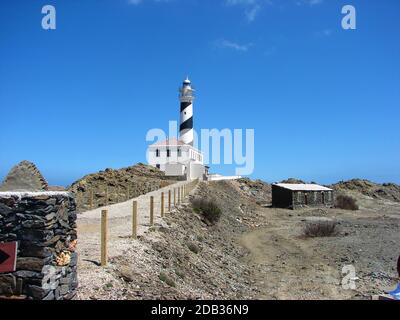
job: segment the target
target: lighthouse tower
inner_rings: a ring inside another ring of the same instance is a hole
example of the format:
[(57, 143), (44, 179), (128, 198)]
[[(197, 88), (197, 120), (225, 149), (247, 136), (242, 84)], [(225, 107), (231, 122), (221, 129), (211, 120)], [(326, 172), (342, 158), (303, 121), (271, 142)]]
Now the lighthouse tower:
[(194, 90), (191, 86), (191, 82), (187, 77), (180, 89), (180, 96), (179, 94), (180, 102), (180, 140), (185, 144), (193, 146), (194, 135), (193, 132), (193, 110)]

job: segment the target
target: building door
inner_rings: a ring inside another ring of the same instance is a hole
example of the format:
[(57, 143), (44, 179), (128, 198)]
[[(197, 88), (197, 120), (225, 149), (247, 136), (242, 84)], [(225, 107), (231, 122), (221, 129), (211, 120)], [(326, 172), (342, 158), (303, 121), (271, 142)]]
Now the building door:
[(323, 191), (321, 195), (322, 197), (322, 204), (325, 204), (325, 194)]
[(308, 205), (308, 195), (306, 192), (304, 195), (304, 199), (305, 205)]

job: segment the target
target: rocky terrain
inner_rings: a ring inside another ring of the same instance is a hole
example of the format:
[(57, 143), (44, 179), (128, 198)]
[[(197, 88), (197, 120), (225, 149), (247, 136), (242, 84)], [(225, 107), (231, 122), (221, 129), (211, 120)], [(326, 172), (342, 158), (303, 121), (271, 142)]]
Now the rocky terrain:
[[(217, 224), (211, 225), (199, 214), (194, 211), (189, 200), (178, 206), (162, 220), (158, 221), (154, 227), (149, 227), (138, 240), (120, 239), (114, 239), (115, 247), (124, 244), (127, 249), (123, 250), (121, 254), (114, 255), (106, 269), (97, 268), (96, 281), (81, 281), (82, 287), (77, 296), (81, 299), (210, 299), (217, 297), (228, 299), (249, 299), (256, 296), (255, 291), (250, 275), (250, 270), (242, 259), (247, 253), (247, 249), (237, 245), (237, 233), (245, 232), (252, 223), (248, 220), (242, 221), (243, 210), (240, 206), (241, 202), (234, 196), (236, 192), (228, 193), (221, 188), (233, 189), (229, 184), (219, 183), (217, 188), (211, 189), (204, 184), (199, 185), (195, 191), (195, 197), (215, 199), (221, 206), (225, 203), (230, 203), (229, 214), (223, 214)], [(81, 260), (81, 269), (93, 267)], [(118, 230), (116, 224), (112, 230)], [(87, 270), (82, 270), (85, 275)], [(191, 194), (190, 199), (195, 198)]]
[(366, 180), (356, 179), (346, 181), (342, 181), (331, 186), (335, 190), (339, 192), (356, 192), (361, 194), (367, 196), (377, 199), (388, 200), (398, 202), (400, 202), (400, 186), (393, 183), (388, 183), (380, 184), (376, 183)]
[[(189, 200), (179, 206), (140, 236), (139, 240), (133, 240), (122, 237), (114, 240), (115, 245), (124, 243), (124, 250), (113, 256), (106, 268), (92, 266), (96, 272), (96, 281), (87, 278), (94, 272), (81, 271), (82, 285), (78, 293), (79, 299), (369, 299), (372, 294), (378, 294), (395, 287), (396, 281), (396, 262), (400, 252), (398, 245), (400, 241), (400, 204), (395, 201), (375, 198), (353, 190), (342, 189), (356, 198), (360, 208), (357, 212), (338, 209), (311, 209), (291, 210), (270, 208), (267, 204), (270, 198), (270, 185), (261, 181), (241, 179), (237, 181), (223, 181), (200, 184), (190, 198), (213, 199), (222, 210), (221, 218), (216, 224), (209, 224), (192, 206)], [(302, 230), (309, 222), (332, 221), (337, 223), (338, 232), (331, 237), (305, 238)], [(342, 268), (349, 265), (355, 267), (355, 290), (342, 288)], [(115, 231), (118, 223), (129, 224), (129, 216), (119, 222), (115, 221)], [(80, 268), (86, 268), (87, 264), (80, 262)], [(85, 250), (83, 243), (80, 250)]]
[(104, 206), (107, 204), (117, 203), (147, 193), (177, 181), (165, 176), (164, 173), (156, 168), (140, 163), (136, 165), (116, 170), (108, 168), (103, 171), (85, 176), (72, 184), (67, 190), (75, 194), (78, 208), (79, 211), (85, 211), (94, 208)]

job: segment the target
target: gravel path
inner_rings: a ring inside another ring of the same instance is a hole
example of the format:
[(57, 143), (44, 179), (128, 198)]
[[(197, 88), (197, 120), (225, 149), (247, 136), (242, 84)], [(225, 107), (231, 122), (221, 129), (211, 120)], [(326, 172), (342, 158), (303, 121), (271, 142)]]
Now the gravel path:
[[(101, 211), (107, 209), (108, 211), (108, 255), (109, 259), (118, 256), (123, 255), (126, 250), (134, 250), (137, 245), (137, 241), (131, 239), (132, 229), (132, 207), (133, 201), (138, 201), (138, 237), (142, 237), (149, 232), (150, 224), (150, 197), (154, 196), (154, 226), (162, 226), (166, 223), (161, 217), (161, 193), (164, 192), (165, 206), (165, 214), (168, 215), (168, 191), (171, 190), (171, 210), (173, 210), (174, 189), (187, 184), (187, 181), (183, 181), (140, 196), (128, 201), (99, 208), (79, 214), (77, 219), (78, 233), (78, 251), (79, 255), (78, 268), (80, 287), (84, 293), (82, 296), (78, 291), (77, 298), (87, 298), (88, 294), (87, 289), (93, 288), (93, 282), (98, 283), (100, 286), (107, 282), (110, 276), (106, 268), (99, 268), (100, 256), (100, 243)], [(178, 201), (178, 190), (176, 190), (176, 201)]]

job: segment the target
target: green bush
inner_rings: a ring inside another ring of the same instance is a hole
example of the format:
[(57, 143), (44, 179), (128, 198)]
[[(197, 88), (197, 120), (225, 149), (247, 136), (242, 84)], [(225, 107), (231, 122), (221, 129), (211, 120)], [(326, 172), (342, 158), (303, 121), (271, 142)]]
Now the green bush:
[(201, 214), (210, 224), (214, 224), (218, 222), (222, 214), (221, 210), (215, 201), (216, 200), (208, 199), (196, 198), (192, 200), (192, 205), (195, 212)]
[(336, 198), (335, 203), (335, 207), (338, 208), (348, 210), (358, 210), (359, 208), (357, 204), (355, 199), (352, 197), (344, 195), (338, 195)]

